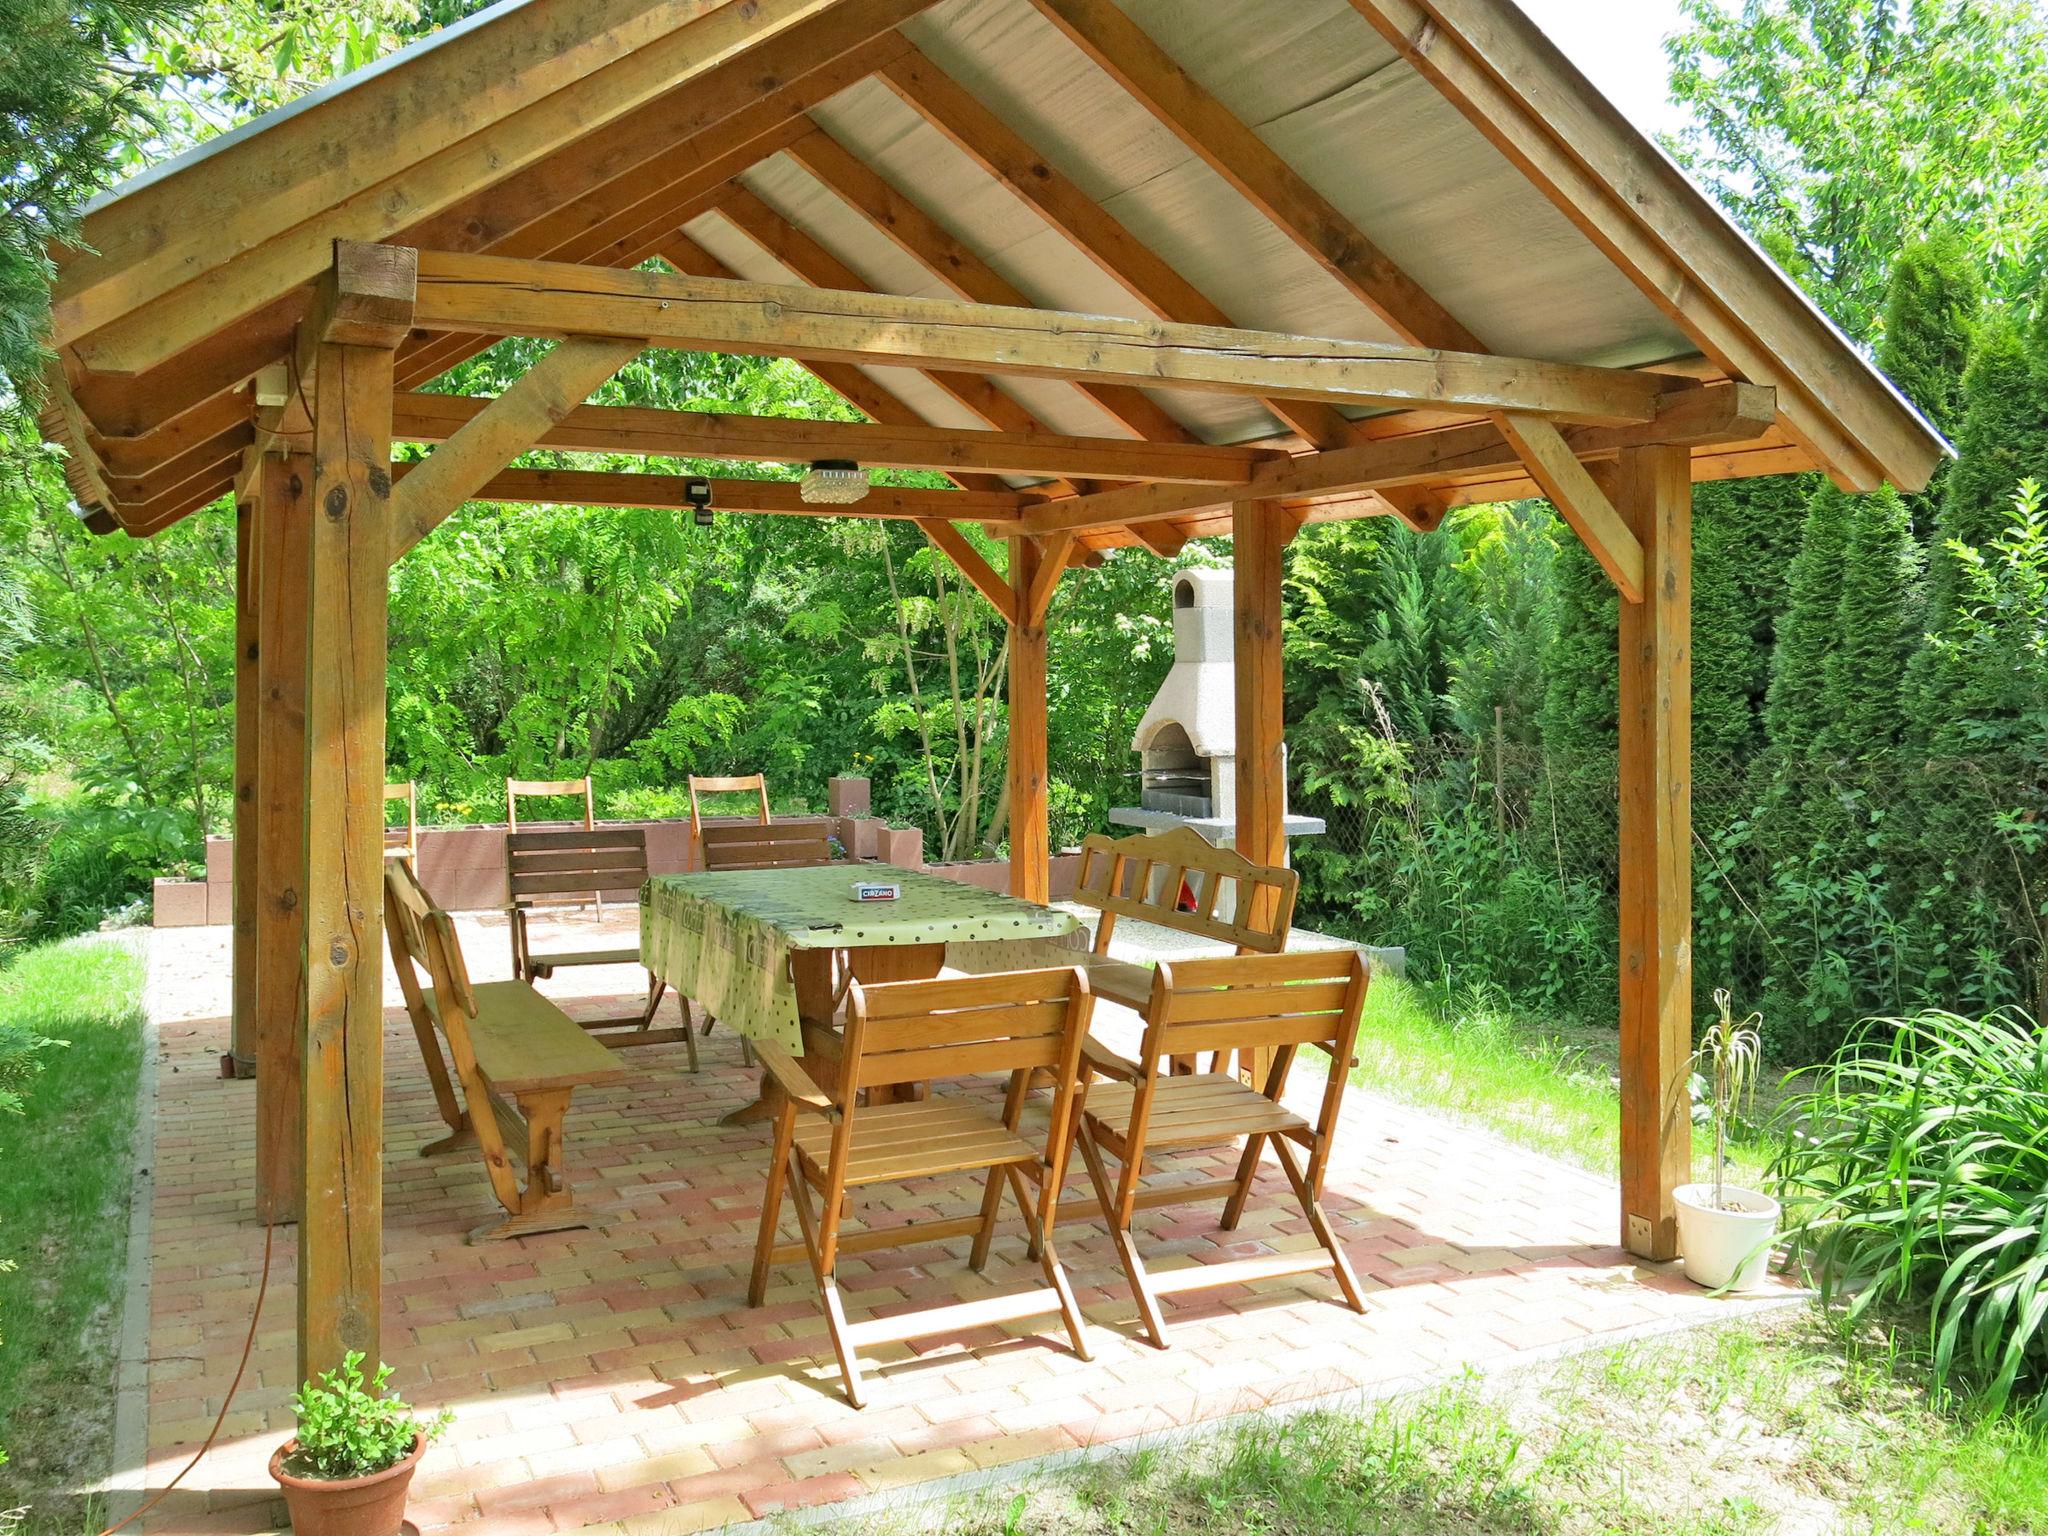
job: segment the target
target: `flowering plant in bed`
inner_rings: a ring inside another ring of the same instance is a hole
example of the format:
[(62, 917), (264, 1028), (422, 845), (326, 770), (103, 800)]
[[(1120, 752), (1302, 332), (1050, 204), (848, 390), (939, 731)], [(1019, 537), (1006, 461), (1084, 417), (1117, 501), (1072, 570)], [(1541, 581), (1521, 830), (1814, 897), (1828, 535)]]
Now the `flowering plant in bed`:
[(304, 1384), (295, 1398), (298, 1433), (275, 1452), (269, 1468), (284, 1492), (294, 1530), (305, 1536), (392, 1536), (399, 1530), (411, 1477), (427, 1445), (445, 1431), (453, 1416), (448, 1410), (422, 1421), (402, 1399), (385, 1391), (393, 1368), (382, 1363), (366, 1385), (361, 1351), (350, 1351), (340, 1367)]

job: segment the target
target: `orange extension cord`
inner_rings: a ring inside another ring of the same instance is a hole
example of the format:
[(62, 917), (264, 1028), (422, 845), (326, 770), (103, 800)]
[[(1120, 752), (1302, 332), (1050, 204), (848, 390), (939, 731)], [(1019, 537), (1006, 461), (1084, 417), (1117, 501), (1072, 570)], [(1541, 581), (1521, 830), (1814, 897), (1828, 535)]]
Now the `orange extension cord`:
[(275, 1225), (266, 1221), (263, 1262), (256, 1302), (238, 1366), (219, 1413), (201, 1446), (165, 1487), (152, 1495), (128, 1516), (103, 1530), (98, 1536), (109, 1536), (140, 1519), (177, 1487), (214, 1445), (245, 1374), (260, 1321), (270, 1275)]

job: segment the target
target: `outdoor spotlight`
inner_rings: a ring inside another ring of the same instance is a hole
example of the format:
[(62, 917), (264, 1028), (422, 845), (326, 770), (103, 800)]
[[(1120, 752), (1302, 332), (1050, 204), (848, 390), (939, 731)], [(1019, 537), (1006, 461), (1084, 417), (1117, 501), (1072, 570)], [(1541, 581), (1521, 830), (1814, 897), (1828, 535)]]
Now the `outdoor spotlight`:
[(686, 481), (684, 489), (685, 500), (693, 510), (693, 521), (697, 527), (706, 528), (713, 526), (712, 495), (712, 483), (703, 477), (693, 477)]
[(866, 475), (855, 462), (846, 460), (821, 460), (813, 462), (799, 482), (800, 498), (809, 505), (849, 505), (858, 502), (867, 495), (870, 488)]

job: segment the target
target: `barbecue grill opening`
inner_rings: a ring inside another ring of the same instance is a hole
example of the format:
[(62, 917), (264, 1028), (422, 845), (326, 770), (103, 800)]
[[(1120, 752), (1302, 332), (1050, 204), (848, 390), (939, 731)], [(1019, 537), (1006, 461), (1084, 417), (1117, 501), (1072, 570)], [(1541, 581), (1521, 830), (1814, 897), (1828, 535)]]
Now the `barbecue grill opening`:
[(1183, 816), (1208, 817), (1214, 814), (1213, 761), (1198, 753), (1186, 728), (1177, 722), (1166, 722), (1156, 730), (1141, 759), (1141, 805), (1144, 809), (1169, 812)]

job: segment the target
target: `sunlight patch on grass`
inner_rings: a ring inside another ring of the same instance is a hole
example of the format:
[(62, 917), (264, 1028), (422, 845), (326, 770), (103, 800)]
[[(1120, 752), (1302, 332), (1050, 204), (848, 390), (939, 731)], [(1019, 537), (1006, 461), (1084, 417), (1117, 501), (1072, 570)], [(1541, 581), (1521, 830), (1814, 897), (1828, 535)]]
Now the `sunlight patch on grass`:
[(123, 940), (88, 938), (37, 947), (0, 973), (0, 1029), (25, 1030), (63, 1043), (43, 1052), (44, 1071), (27, 1086), (22, 1114), (0, 1114), (0, 1254), (16, 1266), (0, 1276), (0, 1444), (12, 1461), (0, 1470), (0, 1508), (36, 1504), (29, 1531), (76, 1529), (79, 1510), (62, 1511), (41, 1496), (92, 1482), (104, 1471), (111, 1435), (114, 1360), (123, 1298), (136, 1084), (143, 1053), (143, 961)]
[[(1480, 993), (1463, 993), (1447, 999), (1395, 976), (1375, 975), (1360, 1030), (1353, 1082), (1390, 1098), (1490, 1130), (1515, 1143), (1596, 1172), (1618, 1175), (1619, 1099), (1613, 1055), (1586, 1044), (1561, 1042), (1520, 1019), (1505, 1005)], [(1731, 1137), (1731, 1176), (1749, 1184), (1760, 1180), (1770, 1150), (1761, 1136)], [(1710, 1145), (1703, 1129), (1696, 1139), (1696, 1166), (1704, 1175)]]

